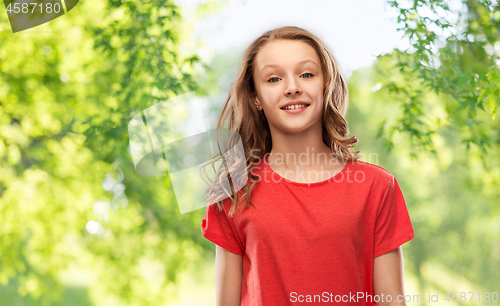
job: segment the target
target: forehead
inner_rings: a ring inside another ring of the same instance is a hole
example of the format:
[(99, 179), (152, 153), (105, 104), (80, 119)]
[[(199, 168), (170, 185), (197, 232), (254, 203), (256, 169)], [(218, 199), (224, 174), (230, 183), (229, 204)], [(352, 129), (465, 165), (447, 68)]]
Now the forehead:
[(316, 63), (317, 67), (321, 67), (320, 59), (315, 49), (305, 42), (296, 40), (276, 40), (268, 43), (258, 51), (255, 60), (255, 69), (258, 74), (264, 67), (270, 67), (270, 65), (276, 65), (281, 67), (285, 67), (289, 66), (293, 67), (301, 62), (305, 64), (304, 60), (309, 59)]

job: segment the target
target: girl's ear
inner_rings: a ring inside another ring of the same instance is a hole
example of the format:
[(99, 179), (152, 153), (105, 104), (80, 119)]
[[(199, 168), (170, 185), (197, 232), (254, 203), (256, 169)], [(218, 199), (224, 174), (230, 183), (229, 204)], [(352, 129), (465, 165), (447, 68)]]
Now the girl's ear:
[(256, 105), (260, 105), (260, 103), (257, 96), (254, 94), (252, 94), (251, 97), (251, 101)]

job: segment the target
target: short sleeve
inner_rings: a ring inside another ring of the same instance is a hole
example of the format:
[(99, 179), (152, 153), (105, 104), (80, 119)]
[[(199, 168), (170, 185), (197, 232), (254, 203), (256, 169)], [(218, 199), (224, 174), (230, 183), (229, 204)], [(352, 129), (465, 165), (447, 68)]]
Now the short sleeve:
[(207, 206), (204, 219), (202, 220), (201, 227), (201, 231), (203, 236), (215, 244), (233, 253), (240, 255), (244, 254), (243, 244), (239, 238), (234, 221), (234, 219), (228, 216), (225, 210), (221, 212), (216, 203)]
[(414, 233), (413, 229), (403, 195), (396, 178), (392, 176), (384, 192), (380, 206), (377, 215), (375, 223), (374, 240), (374, 257), (382, 255), (393, 250), (414, 238)]

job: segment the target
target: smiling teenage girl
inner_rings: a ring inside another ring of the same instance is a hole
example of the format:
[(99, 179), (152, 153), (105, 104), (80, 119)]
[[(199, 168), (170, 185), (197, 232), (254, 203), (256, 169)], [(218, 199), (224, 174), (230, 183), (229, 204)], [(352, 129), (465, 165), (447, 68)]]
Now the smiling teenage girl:
[[(360, 152), (353, 153), (352, 148), (358, 141), (356, 137), (347, 138), (348, 128), (345, 120), (347, 88), (333, 56), (322, 41), (309, 32), (297, 27), (283, 27), (266, 32), (247, 48), (236, 81), (232, 87), (216, 128), (220, 128), (229, 117), (229, 129), (239, 132), (244, 148), (249, 181), (237, 194), (207, 207), (200, 229), (204, 237), (216, 244), (216, 305), (292, 305), (304, 303), (308, 305), (331, 303), (346, 305), (383, 305), (391, 295), (390, 305), (406, 305), (398, 302), (403, 294), (403, 259), (400, 245), (412, 239), (414, 235), (402, 193), (395, 177), (381, 167), (360, 160)], [(222, 187), (214, 184), (208, 193), (214, 195)]]

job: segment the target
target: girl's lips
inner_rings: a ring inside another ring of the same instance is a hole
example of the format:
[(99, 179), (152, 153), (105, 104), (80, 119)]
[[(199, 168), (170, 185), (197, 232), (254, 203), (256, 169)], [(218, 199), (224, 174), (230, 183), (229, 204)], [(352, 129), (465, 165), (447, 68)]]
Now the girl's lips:
[(304, 107), (296, 109), (291, 109), (285, 110), (287, 109), (281, 109), (284, 111), (290, 114), (295, 114), (303, 112), (307, 107), (308, 109), (308, 106)]

